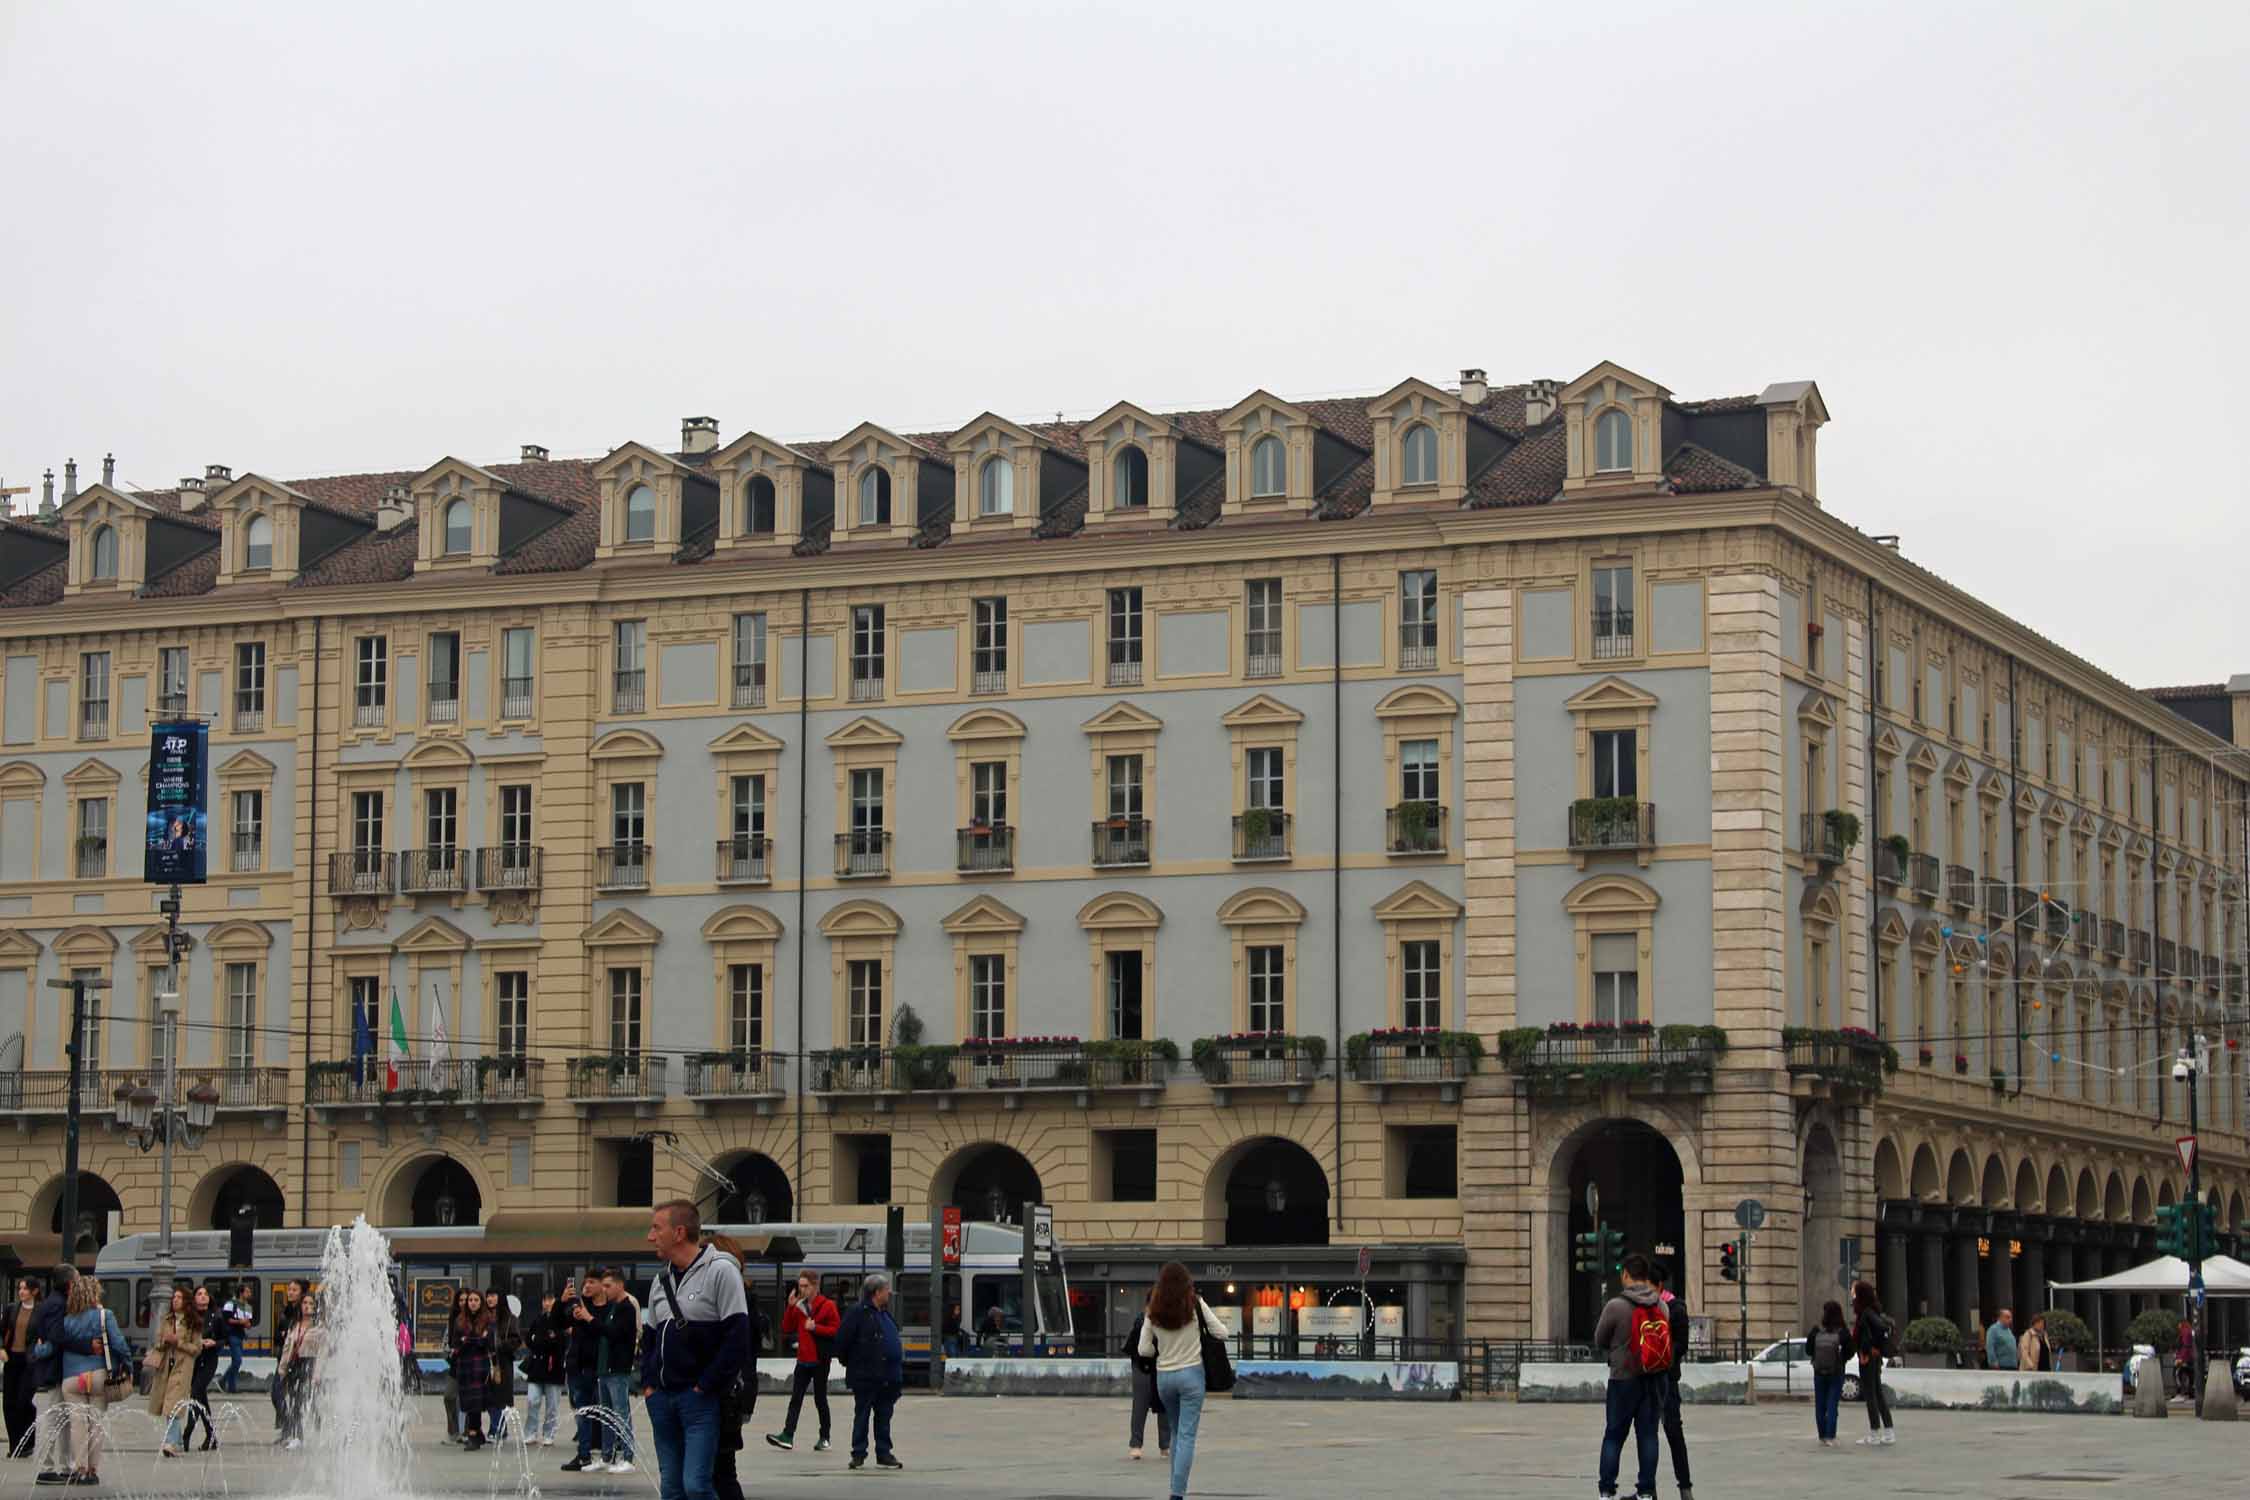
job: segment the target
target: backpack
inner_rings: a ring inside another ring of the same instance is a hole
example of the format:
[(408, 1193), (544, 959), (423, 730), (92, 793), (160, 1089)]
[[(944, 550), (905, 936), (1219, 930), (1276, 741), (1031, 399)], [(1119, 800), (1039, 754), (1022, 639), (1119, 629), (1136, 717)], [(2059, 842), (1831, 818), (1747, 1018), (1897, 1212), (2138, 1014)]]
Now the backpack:
[(1672, 1321), (1668, 1310), (1660, 1305), (1634, 1308), (1630, 1335), (1631, 1346), (1642, 1374), (1650, 1375), (1668, 1372), (1674, 1364)]
[(1810, 1360), (1814, 1374), (1820, 1376), (1834, 1376), (1843, 1372), (1845, 1362), (1843, 1330), (1822, 1327), (1814, 1333), (1810, 1342)]

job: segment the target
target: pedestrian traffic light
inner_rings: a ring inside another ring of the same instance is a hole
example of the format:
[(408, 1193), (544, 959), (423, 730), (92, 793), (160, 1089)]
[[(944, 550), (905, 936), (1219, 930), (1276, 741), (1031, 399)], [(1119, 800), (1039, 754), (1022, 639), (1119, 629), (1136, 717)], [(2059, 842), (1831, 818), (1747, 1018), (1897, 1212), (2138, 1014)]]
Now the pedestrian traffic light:
[(1739, 1247), (1736, 1241), (1726, 1241), (1719, 1246), (1721, 1279), (1732, 1282), (1738, 1280), (1740, 1275), (1739, 1260)]
[(2189, 1255), (2188, 1233), (2182, 1204), (2160, 1205), (2156, 1210), (2156, 1244), (2160, 1255)]

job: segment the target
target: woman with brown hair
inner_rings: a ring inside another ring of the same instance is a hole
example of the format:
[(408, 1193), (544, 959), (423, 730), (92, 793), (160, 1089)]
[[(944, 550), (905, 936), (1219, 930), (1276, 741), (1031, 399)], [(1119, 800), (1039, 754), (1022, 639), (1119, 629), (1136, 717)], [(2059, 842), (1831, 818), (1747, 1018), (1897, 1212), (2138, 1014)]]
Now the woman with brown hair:
[(1148, 1303), (1136, 1349), (1140, 1357), (1155, 1360), (1157, 1394), (1171, 1431), (1170, 1494), (1173, 1500), (1182, 1500), (1187, 1491), (1201, 1416), (1207, 1393), (1202, 1358), (1202, 1337), (1207, 1330), (1218, 1333), (1217, 1319), (1197, 1293), (1192, 1277), (1183, 1264), (1175, 1261), (1163, 1265)]
[(148, 1361), (152, 1371), (148, 1409), (152, 1416), (166, 1419), (160, 1453), (165, 1458), (180, 1457), (179, 1439), (185, 1414), (181, 1409), (190, 1398), (194, 1365), (202, 1350), (202, 1320), (191, 1305), (186, 1287), (174, 1284), (167, 1310), (158, 1322)]
[(1860, 1362), (1860, 1381), (1868, 1417), (1869, 1435), (1857, 1441), (1859, 1446), (1879, 1446), (1896, 1444), (1895, 1424), (1881, 1378), (1885, 1355), (1891, 1343), (1891, 1323), (1883, 1312), (1874, 1286), (1862, 1279), (1852, 1287), (1853, 1343)]
[[(63, 1332), (69, 1342), (57, 1341), (61, 1348), (61, 1404), (69, 1420), (69, 1450), (76, 1464), (65, 1482), (76, 1485), (99, 1484), (98, 1468), (104, 1431), (101, 1414), (113, 1379), (122, 1379), (129, 1388), (132, 1378), (125, 1354), (129, 1346), (114, 1314), (103, 1306), (100, 1284), (93, 1275), (77, 1275), (69, 1282)], [(74, 1352), (73, 1345), (91, 1349), (87, 1355)]]
[(494, 1318), (481, 1292), (471, 1288), (464, 1293), (449, 1335), (466, 1449), (473, 1451), (483, 1447), (482, 1416), (488, 1402), (494, 1350)]

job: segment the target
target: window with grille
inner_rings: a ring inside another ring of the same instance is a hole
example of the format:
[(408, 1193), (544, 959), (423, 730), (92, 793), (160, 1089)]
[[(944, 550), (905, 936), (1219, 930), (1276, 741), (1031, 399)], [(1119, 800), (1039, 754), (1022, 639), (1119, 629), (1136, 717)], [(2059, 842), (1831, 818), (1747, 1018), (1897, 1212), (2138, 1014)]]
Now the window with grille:
[(431, 788), (425, 792), (425, 846), (433, 867), (450, 867), (458, 837), (457, 814), (457, 788)]
[[(106, 1028), (106, 1006), (103, 991), (86, 989), (85, 1018), (81, 1041), (83, 1052), (81, 1070), (86, 1073), (98, 1072), (102, 1064), (104, 1032)], [(67, 1038), (71, 1034), (74, 1002), (72, 992), (58, 992), (61, 1000), (61, 1034)], [(83, 985), (90, 985), (105, 977), (102, 970), (95, 968), (73, 968), (70, 973), (71, 980)]]
[(227, 1009), (225, 1046), (226, 1064), (230, 1069), (245, 1070), (256, 1066), (257, 1000), (257, 966), (252, 963), (232, 963), (227, 966)]
[(502, 970), (495, 977), (495, 1042), (498, 1055), (520, 1058), (528, 1052), (528, 1011), (529, 977), (527, 970)]
[(1433, 739), (1402, 741), (1400, 746), (1401, 802), (1435, 803), (1439, 801), (1438, 742)]
[(1637, 730), (1594, 730), (1589, 737), (1590, 743), (1593, 796), (1600, 798), (1637, 798)]
[(1594, 1021), (1620, 1025), (1642, 1019), (1637, 956), (1637, 937), (1631, 934), (1596, 934), (1590, 943), (1591, 953)]
[(886, 632), (885, 607), (881, 605), (853, 606), (852, 624), (851, 691), (853, 699), (870, 699), (882, 696), (886, 674)]
[(1414, 570), (1401, 573), (1400, 664), (1402, 670), (1427, 670), (1436, 667), (1438, 642), (1438, 580), (1435, 570)]
[(1006, 691), (1008, 675), (1008, 606), (1005, 597), (975, 599), (972, 608), (972, 691), (982, 693)]
[(848, 1045), (856, 1047), (880, 1047), (884, 1040), (882, 967), (880, 960), (851, 960), (847, 969)]
[(764, 612), (736, 614), (733, 624), (734, 701), (735, 707), (758, 707), (764, 704), (766, 696), (767, 642), (767, 620)]
[(86, 798), (77, 803), (78, 825), (76, 847), (77, 878), (86, 879), (107, 876), (109, 864), (109, 801), (105, 798)]
[(1006, 1006), (1005, 958), (1001, 955), (972, 955), (970, 959), (970, 1035), (977, 1040), (1008, 1035)]
[(996, 828), (1006, 825), (1008, 818), (1007, 764), (1003, 762), (977, 762), (972, 765), (972, 791), (971, 814), (973, 824)]
[(1255, 747), (1248, 750), (1246, 755), (1247, 807), (1280, 812), (1285, 806), (1284, 768), (1283, 751), (1278, 747)]
[(1141, 755), (1133, 754), (1107, 756), (1108, 815), (1113, 818), (1137, 819), (1143, 817), (1143, 765)]
[(186, 647), (164, 647), (159, 652), (158, 708), (161, 713), (183, 713), (189, 709), (189, 655)]
[(1107, 677), (1111, 685), (1129, 685), (1141, 682), (1143, 655), (1143, 590), (1137, 587), (1108, 590)]
[(1434, 1028), (1442, 1025), (1442, 991), (1439, 943), (1433, 940), (1412, 940), (1400, 944), (1402, 984), (1402, 1024), (1408, 1028)]
[(110, 714), (110, 655), (107, 651), (82, 653), (80, 688), (81, 720), (81, 738), (106, 738)]
[(741, 1052), (760, 1050), (764, 1045), (764, 981), (763, 966), (759, 964), (731, 964), (728, 970), (728, 1045), (731, 1050)]
[(1249, 580), (1246, 585), (1245, 608), (1246, 636), (1246, 675), (1255, 677), (1278, 676), (1282, 670), (1282, 584), (1279, 578)]
[(614, 1055), (634, 1055), (641, 1050), (643, 1019), (643, 974), (638, 967), (614, 967), (609, 970), (610, 1013), (609, 1018), (609, 1050)]
[(535, 662), (533, 629), (526, 627), (513, 627), (503, 631), (502, 717), (508, 719), (525, 719), (531, 717), (534, 695)]
[(1247, 948), (1247, 1030), (1254, 1032), (1287, 1032), (1286, 994), (1283, 959), (1285, 950), (1279, 945), (1255, 945)]
[(766, 819), (764, 776), (759, 775), (736, 775), (730, 778), (731, 836), (738, 844), (747, 843), (752, 856), (760, 850), (765, 835)]
[(1593, 600), (1592, 631), (1595, 657), (1632, 655), (1634, 636), (1634, 594), (1632, 570), (1629, 564), (1596, 567), (1592, 571)]
[(645, 670), (646, 622), (638, 620), (616, 622), (613, 629), (613, 706), (617, 712), (640, 712), (645, 703)]
[(387, 704), (388, 662), (387, 638), (380, 636), (359, 637), (356, 643), (355, 722), (362, 725), (376, 725), (382, 723)]
[(256, 728), (264, 715), (266, 703), (266, 652), (263, 642), (249, 642), (237, 645), (235, 656), (235, 712), (238, 728)]
[[(612, 786), (612, 844), (620, 849), (620, 860), (628, 858), (637, 859), (637, 850), (646, 840), (646, 785), (640, 782), (621, 782)], [(621, 852), (629, 848), (636, 852), (629, 856)]]
[(429, 665), (429, 718), (432, 723), (456, 722), (459, 717), (461, 681), (461, 638), (457, 632), (442, 632), (431, 635), (428, 645)]
[(263, 812), (263, 790), (237, 790), (231, 795), (233, 869), (241, 871), (252, 871), (260, 868), (262, 856)]

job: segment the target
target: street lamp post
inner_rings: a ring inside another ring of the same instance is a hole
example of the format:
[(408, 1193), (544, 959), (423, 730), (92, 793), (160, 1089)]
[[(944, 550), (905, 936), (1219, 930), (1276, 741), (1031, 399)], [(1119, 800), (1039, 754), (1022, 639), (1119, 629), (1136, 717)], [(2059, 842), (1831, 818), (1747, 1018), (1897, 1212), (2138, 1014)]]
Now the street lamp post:
[(2174, 1063), (2173, 1078), (2186, 1085), (2188, 1102), (2188, 1186), (2185, 1221), (2191, 1309), (2190, 1329), (2194, 1396), (2200, 1406), (2207, 1373), (2204, 1368), (2206, 1298), (2202, 1270), (2202, 1197), (2200, 1191), (2200, 1154), (2198, 1138), (2198, 1083), (2207, 1055), (2207, 1038), (2197, 1032), (2191, 1045), (2181, 1049)]
[(47, 980), (48, 987), (71, 994), (71, 1025), (68, 1043), (68, 1091), (66, 1101), (66, 1150), (60, 1214), (62, 1233), (61, 1263), (74, 1266), (77, 1230), (80, 1142), (81, 1098), (87, 993), (110, 988), (108, 977), (98, 974), (87, 978), (76, 977)]

